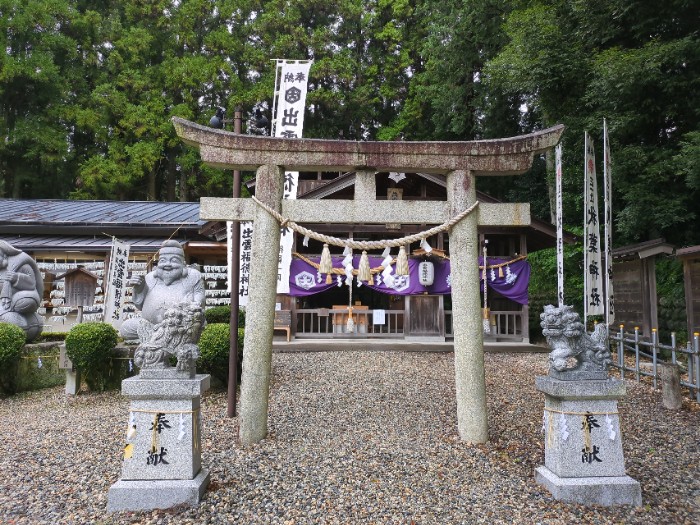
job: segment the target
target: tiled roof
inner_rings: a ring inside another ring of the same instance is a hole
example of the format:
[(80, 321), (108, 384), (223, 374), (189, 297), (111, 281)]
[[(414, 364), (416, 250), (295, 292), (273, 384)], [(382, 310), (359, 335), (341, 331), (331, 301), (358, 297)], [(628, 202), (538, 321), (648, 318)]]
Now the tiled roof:
[[(22, 235), (0, 234), (0, 240), (4, 240), (16, 248), (28, 252), (55, 251), (108, 252), (112, 246), (112, 237), (105, 235), (86, 236), (76, 235)], [(163, 237), (128, 237), (128, 243), (132, 252), (153, 252), (157, 251), (164, 239)]]
[(136, 201), (127, 202), (115, 201), (61, 200), (36, 200), (0, 199), (0, 225), (15, 224), (89, 225), (140, 226), (182, 226), (199, 227), (206, 222), (199, 219), (199, 202), (168, 202)]

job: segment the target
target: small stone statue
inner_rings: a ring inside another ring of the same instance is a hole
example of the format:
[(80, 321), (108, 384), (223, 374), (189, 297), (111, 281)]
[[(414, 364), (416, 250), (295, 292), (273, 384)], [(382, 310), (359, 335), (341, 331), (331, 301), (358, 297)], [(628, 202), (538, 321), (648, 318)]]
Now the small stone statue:
[[(120, 331), (125, 340), (138, 340), (142, 342), (148, 342), (154, 325), (161, 323), (166, 318), (166, 312), (173, 306), (184, 302), (194, 304), (203, 309), (205, 302), (203, 275), (197, 270), (187, 266), (185, 262), (184, 251), (179, 242), (173, 240), (169, 240), (162, 243), (158, 256), (158, 260), (156, 268), (145, 276), (139, 275), (129, 280), (129, 284), (133, 286), (133, 304), (142, 311), (141, 319), (135, 318), (126, 320), (121, 326)], [(145, 339), (141, 337), (142, 332), (149, 335)]]
[(204, 325), (204, 317), (202, 307), (196, 304), (184, 302), (171, 307), (165, 312), (164, 319), (159, 323), (152, 326), (152, 330), (147, 332), (147, 325), (142, 325), (140, 335), (142, 342), (135, 352), (134, 357), (134, 362), (139, 368), (144, 369), (150, 368), (161, 369), (170, 368), (169, 355), (177, 356), (177, 372), (184, 372), (188, 375), (194, 375), (196, 361), (199, 356), (199, 350), (197, 344)]
[[(607, 379), (607, 368), (611, 361), (611, 355), (607, 345), (607, 331), (605, 325), (599, 323), (591, 337), (587, 334), (578, 314), (569, 306), (556, 307), (548, 304), (541, 315), (541, 325), (543, 333), (551, 350), (549, 357), (550, 367), (550, 375), (562, 379), (572, 380), (593, 379)], [(576, 364), (569, 365), (574, 359)]]
[(0, 239), (0, 321), (16, 325), (23, 329), (26, 335), (27, 341), (31, 341), (39, 335), (43, 328), (43, 318), (37, 312), (43, 296), (43, 278), (35, 262), (30, 256)]

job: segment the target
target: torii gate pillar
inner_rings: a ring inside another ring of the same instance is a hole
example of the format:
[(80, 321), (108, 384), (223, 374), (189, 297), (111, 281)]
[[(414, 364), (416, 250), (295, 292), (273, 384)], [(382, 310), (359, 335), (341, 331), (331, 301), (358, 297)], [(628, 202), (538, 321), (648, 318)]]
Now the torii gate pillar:
[[(481, 443), (488, 441), (487, 410), (486, 401), (483, 344), (483, 326), (481, 320), (479, 270), (474, 261), (478, 261), (479, 251), (477, 227), (477, 214), (470, 214), (454, 226), (449, 233), (451, 261), (455, 377), (458, 431), (460, 438), (465, 441)], [(455, 171), (447, 174), (447, 201), (452, 205), (455, 216), (476, 201), (475, 178), (465, 171)]]
[[(257, 170), (256, 198), (289, 220), (299, 223), (365, 223), (444, 224), (476, 202), (475, 175), (518, 175), (530, 168), (534, 154), (554, 148), (565, 128), (561, 125), (529, 135), (507, 139), (466, 142), (363, 142), (308, 139), (279, 139), (239, 135), (198, 125), (176, 117), (173, 121), (179, 136), (187, 143), (199, 148), (203, 162), (224, 169)], [(450, 232), (454, 346), (458, 430), (461, 440), (477, 443), (485, 442), (488, 438), (478, 264), (478, 226), (526, 226), (530, 221), (529, 204), (507, 203), (491, 204), (481, 203), (477, 209), (452, 226)], [(255, 220), (244, 348), (243, 372), (240, 401), (239, 438), (243, 444), (251, 444), (266, 438), (279, 241), (279, 224), (269, 214), (250, 199), (226, 199), (206, 198), (201, 200), (200, 215), (205, 220)], [(290, 171), (356, 171), (355, 200), (282, 200), (283, 167)], [(447, 202), (376, 200), (375, 173), (388, 171), (433, 173), (447, 176)]]
[[(252, 262), (249, 277), (249, 301), (246, 311), (246, 325), (244, 341), (245, 357), (242, 364), (241, 399), (239, 418), (239, 436), (242, 443), (249, 444), (258, 442), (267, 436), (267, 420), (272, 348), (280, 239), (280, 228), (278, 223), (268, 212), (261, 208), (255, 210), (251, 257)], [(284, 173), (279, 167), (267, 165), (260, 167), (257, 171), (256, 197), (279, 213), (283, 190), (282, 184)], [(236, 288), (232, 286), (232, 293), (236, 293)]]

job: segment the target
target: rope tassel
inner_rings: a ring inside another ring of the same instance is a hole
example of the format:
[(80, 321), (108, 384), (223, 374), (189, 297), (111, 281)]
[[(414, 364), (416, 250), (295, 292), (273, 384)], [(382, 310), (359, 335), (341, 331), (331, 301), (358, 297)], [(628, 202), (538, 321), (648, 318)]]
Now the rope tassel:
[(367, 282), (371, 280), (371, 271), (367, 251), (362, 251), (358, 269), (358, 275), (357, 277), (358, 281), (363, 281)]
[(401, 245), (399, 249), (399, 253), (397, 257), (395, 274), (399, 276), (404, 276), (409, 274), (408, 260), (407, 257), (405, 246)]
[(328, 244), (325, 244), (324, 243), (319, 266), (319, 272), (321, 273), (330, 274), (332, 271), (332, 261), (330, 252)]

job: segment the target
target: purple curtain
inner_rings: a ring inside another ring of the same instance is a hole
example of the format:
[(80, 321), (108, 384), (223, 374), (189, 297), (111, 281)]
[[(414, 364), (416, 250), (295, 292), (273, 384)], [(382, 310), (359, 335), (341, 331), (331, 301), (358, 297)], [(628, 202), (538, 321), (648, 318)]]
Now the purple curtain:
[[(419, 283), (418, 268), (421, 260), (409, 259), (409, 276), (394, 277), (395, 281), (391, 287), (387, 286), (381, 274), (374, 274), (374, 285), (362, 284), (378, 292), (394, 295), (438, 294), (451, 294), (450, 262), (446, 260), (438, 260), (431, 258), (430, 262), (434, 263), (434, 283), (426, 287)], [(528, 304), (528, 289), (530, 274), (530, 264), (523, 259), (502, 267), (502, 278), (498, 268), (486, 270), (488, 287), (519, 304)], [(318, 273), (315, 267), (296, 257), (292, 260), (290, 272), (290, 295), (296, 297), (312, 295), (326, 291), (335, 286), (345, 286), (345, 275), (332, 275), (332, 284), (326, 284), (326, 275)], [(510, 258), (487, 258), (488, 265), (495, 265), (508, 262)], [(370, 267), (374, 268), (380, 266), (382, 259), (378, 257), (369, 257)], [(334, 268), (342, 268), (342, 257), (332, 257)], [(358, 268), (360, 256), (353, 256), (353, 267)], [(320, 257), (308, 258), (318, 265)], [(356, 277), (352, 285), (357, 286)], [(484, 271), (480, 271), (481, 279)], [(481, 257), (478, 264), (482, 264)]]

